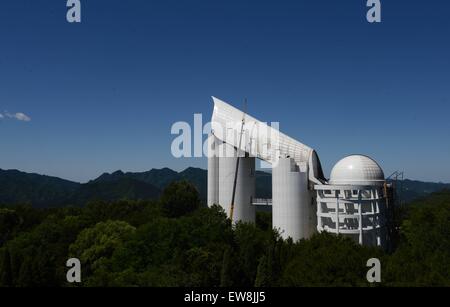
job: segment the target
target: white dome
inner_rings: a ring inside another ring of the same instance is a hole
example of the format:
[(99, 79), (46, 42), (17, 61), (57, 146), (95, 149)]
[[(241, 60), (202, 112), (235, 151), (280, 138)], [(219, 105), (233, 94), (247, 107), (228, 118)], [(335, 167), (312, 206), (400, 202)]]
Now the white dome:
[(332, 169), (330, 177), (330, 184), (339, 185), (376, 185), (383, 184), (385, 180), (383, 171), (379, 165), (374, 160), (367, 156), (361, 155), (351, 155), (339, 161)]

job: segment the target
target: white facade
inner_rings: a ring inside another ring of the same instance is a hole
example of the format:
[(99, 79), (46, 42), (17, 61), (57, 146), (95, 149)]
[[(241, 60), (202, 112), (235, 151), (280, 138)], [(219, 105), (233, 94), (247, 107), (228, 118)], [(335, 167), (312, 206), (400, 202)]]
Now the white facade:
[(295, 241), (305, 238), (309, 238), (315, 231), (314, 226), (316, 222), (315, 203), (312, 192), (308, 189), (308, 167), (306, 163), (299, 165), (291, 158), (280, 158), (277, 164), (272, 171), (272, 187), (273, 203), (272, 208), (273, 228), (278, 230), (282, 237), (286, 239), (290, 237)]
[(386, 199), (384, 191), (384, 173), (377, 163), (369, 157), (360, 155), (354, 155), (345, 158), (338, 162), (331, 172), (330, 184), (324, 185), (316, 185), (315, 188), (317, 192), (317, 230), (320, 232), (325, 231), (337, 234), (347, 235), (362, 245), (386, 247), (387, 243), (386, 218)]

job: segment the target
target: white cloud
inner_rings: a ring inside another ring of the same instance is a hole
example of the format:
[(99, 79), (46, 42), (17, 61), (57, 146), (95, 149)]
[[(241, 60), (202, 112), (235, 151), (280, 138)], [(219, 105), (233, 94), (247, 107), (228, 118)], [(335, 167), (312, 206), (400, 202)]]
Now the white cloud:
[(20, 112), (13, 114), (13, 116), (14, 118), (20, 121), (23, 121), (27, 122), (31, 121), (31, 118), (25, 114)]
[(31, 121), (31, 118), (25, 114), (21, 112), (19, 112), (12, 114), (8, 112), (3, 113), (5, 114), (0, 113), (0, 119), (8, 118), (15, 119), (19, 121), (23, 121), (27, 122)]

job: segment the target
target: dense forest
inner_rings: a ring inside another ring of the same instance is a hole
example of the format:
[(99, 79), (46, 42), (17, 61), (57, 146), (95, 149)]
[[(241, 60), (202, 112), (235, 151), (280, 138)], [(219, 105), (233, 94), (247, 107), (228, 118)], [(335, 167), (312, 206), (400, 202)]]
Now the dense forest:
[(238, 286), (374, 286), (366, 281), (367, 260), (374, 257), (380, 258), (382, 266), (382, 283), (378, 286), (450, 286), (450, 191), (440, 191), (397, 210), (396, 221), (398, 232), (395, 238), (395, 249), (388, 253), (378, 249), (360, 246), (349, 239), (324, 233), (315, 235), (310, 239), (297, 242), (282, 240), (276, 231), (272, 230), (270, 213), (258, 212), (255, 224), (239, 223), (233, 227), (220, 207), (204, 208), (198, 190), (186, 181), (178, 181), (166, 186), (158, 200), (148, 201), (136, 201), (126, 200), (109, 202), (99, 201), (89, 202), (85, 207), (35, 208), (28, 205), (0, 206), (0, 286), (26, 287), (33, 286), (74, 286), (66, 281), (66, 260), (73, 257), (80, 258), (82, 265), (82, 283), (75, 286), (200, 286), (215, 287)]

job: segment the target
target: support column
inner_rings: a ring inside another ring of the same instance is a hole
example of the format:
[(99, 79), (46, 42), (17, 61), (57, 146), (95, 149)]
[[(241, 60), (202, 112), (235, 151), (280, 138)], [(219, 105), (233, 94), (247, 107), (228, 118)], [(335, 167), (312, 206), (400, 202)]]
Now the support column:
[(336, 234), (340, 235), (339, 234), (339, 224), (340, 226), (339, 219), (339, 190), (338, 190), (334, 193), (336, 193), (336, 202), (335, 213), (336, 223), (335, 221)]
[(218, 145), (219, 141), (214, 135), (210, 134), (208, 140), (208, 183), (207, 202), (208, 208), (215, 204), (219, 204), (219, 159), (216, 152), (216, 148)]
[(361, 190), (358, 190), (358, 202), (359, 226), (359, 244), (362, 245), (363, 245), (363, 229), (362, 212), (362, 207), (361, 194)]
[(306, 165), (298, 166), (292, 158), (280, 158), (277, 164), (272, 168), (272, 184), (273, 204), (272, 208), (273, 222), (273, 228), (279, 230), (282, 237), (286, 239), (290, 237), (295, 241), (305, 238), (309, 238), (314, 231), (311, 226), (315, 222), (310, 219), (316, 215), (312, 214), (313, 206), (311, 203), (311, 194), (308, 188), (308, 174)]
[[(248, 222), (255, 222), (255, 209), (252, 203), (253, 199), (255, 196), (255, 158), (246, 156), (241, 154), (238, 172), (234, 205), (233, 222), (235, 223), (239, 221)], [(230, 217), (230, 213), (236, 167), (238, 157), (234, 148), (227, 144), (223, 143), (218, 146), (219, 153), (219, 183), (219, 203), (224, 209), (228, 217)], [(234, 152), (234, 157), (229, 157), (230, 152)], [(228, 153), (227, 156), (223, 153)]]
[[(322, 201), (323, 192), (322, 190), (318, 190), (316, 191), (317, 195), (317, 220), (318, 226), (317, 224), (317, 229), (320, 233), (323, 229), (322, 214), (322, 206), (321, 199)], [(320, 195), (320, 199), (319, 197)]]

